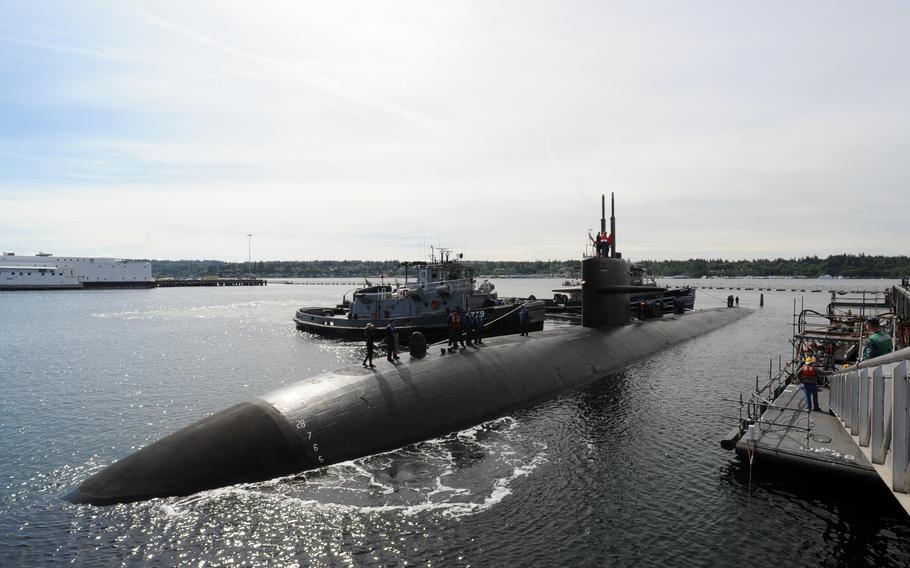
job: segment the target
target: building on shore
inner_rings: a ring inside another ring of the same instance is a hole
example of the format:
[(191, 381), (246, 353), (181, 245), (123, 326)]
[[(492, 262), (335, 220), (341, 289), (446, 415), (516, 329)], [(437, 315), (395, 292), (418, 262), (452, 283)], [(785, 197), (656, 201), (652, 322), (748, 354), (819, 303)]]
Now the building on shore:
[(151, 273), (151, 261), (107, 258), (77, 257), (56, 257), (48, 253), (38, 253), (33, 256), (19, 256), (11, 252), (4, 252), (0, 258), (0, 290), (37, 290), (60, 289), (115, 288), (150, 288), (156, 285)]

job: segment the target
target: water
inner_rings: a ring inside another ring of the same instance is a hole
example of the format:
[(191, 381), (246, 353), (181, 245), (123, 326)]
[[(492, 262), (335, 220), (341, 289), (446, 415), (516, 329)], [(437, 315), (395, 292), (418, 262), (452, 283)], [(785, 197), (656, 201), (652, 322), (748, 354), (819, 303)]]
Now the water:
[[(829, 300), (824, 293), (765, 292), (765, 307), (739, 323), (665, 351), (603, 381), (478, 427), (396, 451), (272, 481), (219, 489), (190, 496), (108, 507), (74, 506), (59, 499), (62, 494), (109, 463), (177, 429), (239, 401), (314, 374), (359, 362), (362, 346), (325, 340), (297, 332), (290, 318), (298, 306), (336, 303), (347, 287), (324, 283), (230, 288), (0, 293), (0, 485), (0, 566), (80, 565), (103, 566), (343, 565), (548, 566), (563, 565), (718, 566), (759, 561), (773, 565), (906, 566), (910, 560), (910, 522), (882, 486), (842, 487), (803, 475), (752, 474), (717, 442), (733, 426), (734, 398), (767, 373), (769, 358), (789, 353), (789, 325), (794, 299), (818, 310)], [(496, 283), (504, 294), (547, 296), (558, 280), (503, 280)], [(728, 291), (699, 291), (699, 307), (721, 306)], [(743, 306), (758, 306), (758, 291), (735, 291)], [(885, 286), (887, 281), (853, 282), (849, 285)], [(831, 281), (798, 281), (828, 289)]]

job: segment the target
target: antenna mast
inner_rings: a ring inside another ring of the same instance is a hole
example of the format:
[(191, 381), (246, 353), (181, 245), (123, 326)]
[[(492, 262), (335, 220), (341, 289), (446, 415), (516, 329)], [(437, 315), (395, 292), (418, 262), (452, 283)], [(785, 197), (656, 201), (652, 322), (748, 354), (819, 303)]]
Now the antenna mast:
[(616, 257), (616, 236), (615, 213), (615, 200), (614, 195), (611, 191), (611, 217), (610, 221), (611, 229), (610, 233), (612, 242), (610, 249), (610, 257)]

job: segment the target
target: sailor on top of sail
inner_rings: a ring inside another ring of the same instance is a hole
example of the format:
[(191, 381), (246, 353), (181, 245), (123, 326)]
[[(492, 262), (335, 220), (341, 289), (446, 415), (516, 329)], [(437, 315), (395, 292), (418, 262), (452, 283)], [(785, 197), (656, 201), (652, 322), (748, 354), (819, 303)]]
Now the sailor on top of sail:
[(613, 236), (605, 231), (597, 233), (596, 237), (589, 236), (594, 246), (597, 255), (602, 256), (606, 256), (610, 246), (613, 244)]

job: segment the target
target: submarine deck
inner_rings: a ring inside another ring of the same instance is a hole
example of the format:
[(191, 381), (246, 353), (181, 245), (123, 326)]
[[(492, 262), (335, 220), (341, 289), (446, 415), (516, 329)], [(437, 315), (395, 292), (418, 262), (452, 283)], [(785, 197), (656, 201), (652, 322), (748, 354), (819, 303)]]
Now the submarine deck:
[[(747, 457), (752, 452), (756, 463), (766, 460), (822, 472), (877, 480), (878, 476), (874, 468), (851, 437), (844, 429), (838, 419), (826, 410), (808, 413), (804, 393), (800, 385), (792, 384), (786, 387), (753, 427), (754, 439), (750, 440), (748, 432), (737, 443), (735, 448), (738, 454)], [(829, 389), (819, 386), (819, 406), (824, 409), (829, 409)]]

